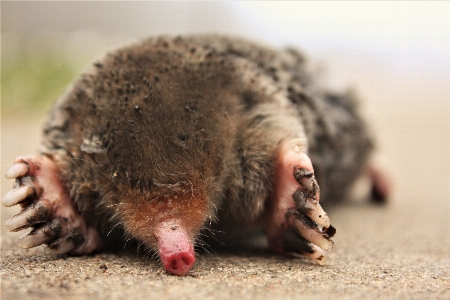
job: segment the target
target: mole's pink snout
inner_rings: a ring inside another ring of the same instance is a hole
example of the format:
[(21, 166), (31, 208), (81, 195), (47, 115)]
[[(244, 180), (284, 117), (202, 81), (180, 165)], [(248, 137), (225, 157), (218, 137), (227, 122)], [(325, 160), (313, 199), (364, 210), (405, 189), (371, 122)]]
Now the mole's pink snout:
[(187, 274), (195, 263), (195, 256), (193, 252), (182, 252), (174, 253), (163, 259), (161, 256), (163, 263), (166, 270), (171, 273), (176, 275), (183, 276)]
[(195, 254), (193, 245), (184, 227), (176, 220), (170, 220), (161, 223), (155, 230), (158, 240), (158, 247), (160, 258), (165, 269), (170, 273), (180, 276), (186, 275), (192, 268), (195, 262)]

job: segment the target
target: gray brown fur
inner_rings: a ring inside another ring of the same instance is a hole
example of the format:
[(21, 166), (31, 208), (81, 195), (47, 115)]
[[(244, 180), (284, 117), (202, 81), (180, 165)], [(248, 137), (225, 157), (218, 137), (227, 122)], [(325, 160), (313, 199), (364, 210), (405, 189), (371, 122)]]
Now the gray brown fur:
[(307, 138), (309, 151), (322, 192), (321, 201), (339, 200), (362, 170), (372, 146), (364, 124), (358, 114), (355, 100), (347, 95), (335, 95), (320, 89), (308, 72), (303, 54), (291, 49), (278, 51), (243, 40), (216, 36), (193, 36), (189, 37), (148, 39), (108, 54), (78, 79), (54, 107), (44, 130), (43, 153), (54, 157), (61, 168), (71, 196), (87, 221), (95, 224), (105, 234), (118, 219), (108, 222), (109, 218), (116, 214), (114, 207), (124, 194), (149, 193), (161, 186), (182, 187), (188, 189), (192, 176), (204, 183), (210, 203), (209, 212), (212, 221), (233, 223), (240, 228), (260, 223), (266, 200), (270, 197), (275, 160), (280, 143), (287, 138)]

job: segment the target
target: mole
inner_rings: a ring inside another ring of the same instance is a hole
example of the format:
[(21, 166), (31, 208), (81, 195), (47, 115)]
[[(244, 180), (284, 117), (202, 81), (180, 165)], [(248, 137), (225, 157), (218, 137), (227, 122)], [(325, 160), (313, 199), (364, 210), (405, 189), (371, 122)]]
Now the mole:
[(19, 205), (23, 210), (6, 222), (7, 230), (14, 231), (33, 229), (18, 240), (19, 247), (30, 248), (44, 244), (55, 254), (85, 255), (105, 249), (116, 243), (124, 243), (130, 239), (138, 241), (157, 254), (167, 273), (184, 276), (194, 267), (197, 246), (202, 244), (202, 236), (221, 232), (226, 241), (256, 230), (264, 230), (271, 251), (296, 256), (305, 256), (320, 264), (324, 262), (325, 252), (333, 247), (332, 237), (336, 232), (321, 204), (342, 201), (357, 178), (369, 173), (376, 201), (384, 201), (389, 195), (389, 184), (383, 174), (368, 162), (374, 147), (373, 139), (358, 109), (358, 100), (350, 93), (335, 93), (322, 86), (308, 67), (304, 54), (290, 48), (278, 50), (242, 39), (215, 35), (194, 35), (173, 37), (152, 37), (109, 52), (89, 66), (55, 103), (43, 128), (43, 137), (39, 155), (18, 156), (5, 176), (15, 180), (13, 189), (1, 200), (6, 207)]

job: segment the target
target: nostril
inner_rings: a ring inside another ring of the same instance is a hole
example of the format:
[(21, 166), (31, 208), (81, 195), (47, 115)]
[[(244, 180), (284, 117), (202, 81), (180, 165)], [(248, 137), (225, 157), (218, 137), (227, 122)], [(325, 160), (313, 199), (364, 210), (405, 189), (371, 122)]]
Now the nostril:
[(173, 254), (168, 257), (166, 262), (163, 262), (165, 266), (167, 271), (176, 275), (182, 276), (187, 274), (195, 263), (195, 257), (193, 253), (185, 252), (179, 252)]
[(176, 270), (174, 271), (178, 270), (178, 261), (175, 259), (173, 259), (171, 263), (171, 270)]
[(190, 264), (189, 260), (186, 256), (182, 256), (180, 260), (181, 260), (181, 262), (185, 265), (189, 265)]

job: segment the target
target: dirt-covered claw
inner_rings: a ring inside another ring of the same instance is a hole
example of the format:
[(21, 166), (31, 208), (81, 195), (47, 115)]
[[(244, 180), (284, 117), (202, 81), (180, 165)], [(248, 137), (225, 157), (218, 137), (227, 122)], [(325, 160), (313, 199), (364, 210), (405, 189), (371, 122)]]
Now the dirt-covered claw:
[(25, 163), (21, 162), (17, 163), (16, 163), (6, 172), (5, 177), (8, 179), (12, 179), (20, 177), (27, 175), (30, 169), (29, 165)]
[(334, 247), (334, 242), (332, 241), (327, 233), (320, 229), (318, 227), (316, 223), (306, 216), (293, 209), (286, 212), (286, 218), (289, 226), (296, 230), (303, 238), (325, 250), (330, 250)]
[(304, 168), (300, 168), (294, 167), (294, 177), (301, 186), (293, 195), (294, 201), (298, 209), (309, 217), (315, 222), (319, 225), (325, 227), (329, 227), (331, 223), (329, 218), (326, 212), (322, 208), (318, 201), (320, 197), (320, 189), (315, 177), (312, 172)]
[(326, 259), (326, 255), (324, 251), (319, 247), (313, 244), (307, 240), (302, 236), (295, 230), (293, 228), (289, 228), (284, 232), (283, 243), (283, 249), (288, 253), (294, 256), (305, 256), (311, 259), (317, 263), (321, 265), (325, 263)]
[(22, 185), (10, 191), (3, 197), (2, 202), (4, 206), (9, 207), (20, 203), (24, 200), (29, 196), (34, 194), (35, 193), (35, 189), (33, 187), (25, 185)]
[(299, 211), (311, 218), (315, 222), (319, 225), (323, 227), (329, 227), (331, 223), (327, 213), (323, 209), (319, 203), (316, 200), (306, 193), (300, 188), (294, 193), (293, 198), (295, 203)]
[(322, 249), (317, 246), (313, 244), (311, 244), (311, 251), (309, 252), (303, 253), (303, 255), (309, 258), (314, 261), (320, 265), (322, 265), (326, 263), (327, 262), (327, 258), (326, 254)]
[(335, 234), (336, 233), (336, 229), (332, 226), (330, 224), (330, 226), (326, 228), (322, 228), (322, 231), (329, 237), (327, 238), (332, 238)]
[(37, 224), (44, 223), (48, 221), (52, 214), (52, 208), (50, 204), (46, 201), (40, 201), (36, 203), (31, 204), (19, 213), (6, 221), (6, 226), (9, 231), (19, 231), (27, 228)]
[(61, 238), (53, 242), (48, 245), (49, 251), (51, 253), (58, 254), (62, 254), (71, 252), (85, 242), (85, 238), (84, 235), (75, 231), (72, 231), (68, 233), (68, 234)]
[(40, 227), (34, 229), (30, 232), (24, 235), (17, 240), (17, 245), (22, 248), (30, 248), (38, 246), (45, 243), (48, 243), (58, 238), (61, 232), (62, 228), (59, 219), (53, 219), (52, 221), (45, 224)]
[(304, 190), (313, 195), (313, 197), (318, 197), (320, 194), (320, 189), (313, 172), (310, 171), (305, 168), (300, 168), (296, 166), (295, 168), (294, 166), (294, 171), (293, 175), (297, 182), (301, 184)]

